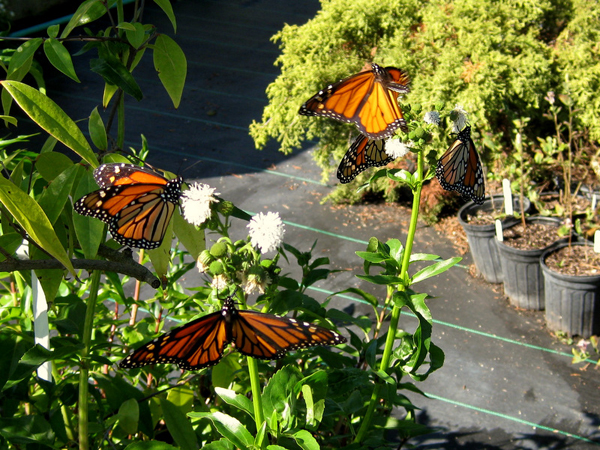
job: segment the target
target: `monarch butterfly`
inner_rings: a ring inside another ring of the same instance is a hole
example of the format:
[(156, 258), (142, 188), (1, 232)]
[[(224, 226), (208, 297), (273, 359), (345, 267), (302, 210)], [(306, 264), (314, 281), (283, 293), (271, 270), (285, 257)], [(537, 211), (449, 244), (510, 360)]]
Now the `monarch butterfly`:
[(381, 139), (389, 137), (399, 128), (405, 131), (409, 130), (397, 102), (398, 94), (405, 94), (409, 92), (409, 77), (403, 70), (392, 67), (383, 68), (376, 64), (372, 64), (372, 70), (358, 73), (328, 86), (320, 91), (301, 106), (298, 114), (310, 116), (323, 116), (349, 123), (355, 123), (360, 132), (371, 139)]
[(457, 138), (449, 148), (438, 161), (436, 171), (436, 175), (442, 188), (449, 191), (456, 190), (462, 195), (469, 198), (478, 204), (483, 204), (485, 193), (485, 187), (482, 167), (478, 153), (471, 138), (471, 127), (468, 126), (457, 134)]
[(377, 166), (375, 167), (383, 166), (394, 160), (385, 151), (385, 140), (371, 140), (361, 134), (352, 143), (350, 148), (340, 162), (337, 173), (337, 177), (342, 184), (349, 183), (359, 174), (370, 167)]
[(232, 342), (238, 352), (259, 359), (272, 360), (282, 358), (287, 351), (314, 346), (336, 345), (347, 341), (344, 337), (328, 329), (293, 319), (252, 311), (236, 309), (232, 297), (227, 297), (221, 311), (209, 314), (170, 331), (133, 352), (120, 362), (120, 368), (134, 368), (156, 363), (174, 363), (184, 370), (197, 370), (214, 365), (222, 358), (225, 346)]
[(116, 163), (100, 165), (94, 172), (94, 178), (101, 188), (79, 199), (74, 205), (75, 211), (82, 215), (94, 217), (108, 224), (110, 233), (119, 244), (135, 248), (154, 249), (161, 245), (167, 227), (181, 195), (182, 178), (168, 180), (154, 171), (133, 165)]

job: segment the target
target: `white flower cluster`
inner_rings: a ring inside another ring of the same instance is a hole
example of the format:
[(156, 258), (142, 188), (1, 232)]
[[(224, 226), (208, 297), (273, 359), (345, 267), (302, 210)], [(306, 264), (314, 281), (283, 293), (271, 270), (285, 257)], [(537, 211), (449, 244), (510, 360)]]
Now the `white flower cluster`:
[(283, 223), (278, 213), (269, 212), (267, 213), (259, 213), (253, 217), (248, 225), (251, 243), (255, 248), (259, 248), (263, 254), (273, 250), (280, 246), (283, 240), (283, 236), (285, 231)]
[(192, 184), (188, 190), (184, 191), (181, 197), (181, 203), (183, 211), (183, 215), (186, 220), (193, 225), (198, 226), (205, 222), (210, 217), (211, 213), (210, 204), (218, 200), (213, 196), (220, 194), (215, 192), (216, 188), (213, 188), (206, 184), (196, 182)]

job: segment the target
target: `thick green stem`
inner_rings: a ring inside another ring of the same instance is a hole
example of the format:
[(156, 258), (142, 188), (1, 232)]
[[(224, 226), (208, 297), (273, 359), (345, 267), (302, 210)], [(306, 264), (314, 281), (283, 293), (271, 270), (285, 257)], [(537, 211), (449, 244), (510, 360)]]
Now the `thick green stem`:
[[(408, 270), (409, 262), (417, 226), (420, 200), (424, 168), (424, 160), (423, 153), (419, 151), (418, 155), (417, 176), (419, 181), (414, 192), (413, 202), (410, 223), (405, 245), (400, 273), (400, 277), (404, 278)], [(390, 322), (383, 354), (380, 365), (380, 370), (384, 372), (388, 371), (394, 347), (395, 338), (401, 312), (401, 308), (394, 305), (391, 313)], [(363, 420), (354, 441), (356, 443), (360, 443), (365, 437), (371, 425), (376, 406), (379, 402), (382, 379), (376, 378), (374, 387), (370, 402)], [(405, 286), (398, 286), (398, 289), (404, 290)]]
[[(255, 359), (251, 357), (247, 357), (251, 386), (255, 420), (257, 431), (261, 428), (264, 421), (263, 409), (262, 404), (262, 398), (260, 382), (257, 364)], [(261, 444), (261, 448), (265, 446)]]
[(98, 295), (101, 271), (94, 271), (91, 278), (90, 293), (87, 302), (83, 331), (83, 340), (84, 348), (82, 352), (80, 367), (78, 409), (79, 435), (79, 450), (89, 450), (88, 420), (88, 400), (89, 386), (88, 382), (89, 370), (89, 356), (91, 345), (93, 326), (93, 321)]

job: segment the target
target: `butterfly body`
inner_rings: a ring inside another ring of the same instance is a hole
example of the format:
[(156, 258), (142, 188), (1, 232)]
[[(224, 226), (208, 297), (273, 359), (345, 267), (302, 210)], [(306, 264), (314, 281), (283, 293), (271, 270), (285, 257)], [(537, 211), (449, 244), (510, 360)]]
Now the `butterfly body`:
[(392, 136), (398, 127), (407, 132), (407, 126), (397, 102), (398, 95), (409, 92), (409, 78), (405, 71), (392, 67), (383, 68), (376, 64), (372, 64), (372, 70), (358, 73), (340, 81), (329, 85), (311, 98), (300, 107), (299, 114), (310, 116), (322, 116), (348, 123), (354, 123), (362, 134), (372, 139), (382, 139)]
[(478, 154), (471, 138), (471, 127), (468, 126), (457, 134), (457, 138), (449, 148), (438, 161), (436, 171), (436, 175), (443, 189), (450, 191), (454, 190), (458, 191), (461, 195), (469, 198), (478, 204), (482, 204), (485, 196), (485, 185), (482, 165)]
[(165, 363), (173, 363), (185, 370), (197, 370), (214, 365), (221, 360), (226, 344), (233, 344), (238, 352), (258, 359), (273, 360), (282, 358), (288, 351), (319, 345), (334, 345), (345, 342), (345, 338), (328, 329), (289, 318), (282, 318), (274, 315), (245, 310), (237, 310), (231, 297), (225, 300), (221, 311), (212, 313), (190, 322), (165, 334), (136, 350), (124, 359), (119, 366), (126, 368), (134, 368), (150, 364)]
[(182, 178), (169, 180), (150, 170), (130, 164), (104, 164), (95, 170), (94, 178), (101, 188), (79, 199), (74, 205), (74, 210), (80, 214), (93, 217), (107, 223), (112, 236), (119, 244), (136, 248), (153, 249), (159, 247), (162, 242), (167, 227), (181, 195)]
[(342, 184), (349, 183), (359, 174), (370, 167), (377, 167), (385, 165), (394, 160), (385, 151), (385, 140), (372, 140), (360, 134), (354, 141), (339, 164), (337, 172), (337, 177)]

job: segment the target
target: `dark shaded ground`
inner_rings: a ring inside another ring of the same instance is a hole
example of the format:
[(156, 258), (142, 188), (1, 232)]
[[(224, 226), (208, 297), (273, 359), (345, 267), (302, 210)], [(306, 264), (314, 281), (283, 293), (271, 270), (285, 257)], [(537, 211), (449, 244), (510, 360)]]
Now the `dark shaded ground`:
[[(279, 50), (268, 39), (286, 23), (304, 24), (319, 8), (317, 0), (279, 1), (213, 1), (183, 0), (173, 4), (178, 20), (177, 40), (187, 55), (189, 66), (188, 79), (180, 109), (175, 110), (154, 73), (151, 56), (147, 54), (137, 71), (145, 99), (140, 103), (127, 99), (127, 144), (139, 148), (142, 133), (150, 143), (152, 164), (181, 174), (188, 180), (199, 179), (217, 188), (224, 198), (251, 212), (277, 210), (287, 222), (286, 241), (305, 251), (317, 240), (315, 254), (330, 257), (333, 268), (345, 270), (318, 285), (322, 292), (312, 291), (315, 298), (325, 298), (328, 293), (356, 285), (384, 296), (384, 292), (361, 283), (354, 275), (362, 271), (362, 263), (353, 252), (363, 250), (369, 237), (404, 239), (407, 219), (404, 209), (394, 206), (370, 206), (336, 207), (319, 203), (332, 187), (320, 184), (320, 173), (307, 150), (288, 156), (279, 153), (274, 142), (261, 152), (256, 151), (246, 128), (253, 119), (260, 119), (266, 100), (265, 89), (278, 73), (273, 64)], [(598, 447), (587, 439), (599, 439), (599, 373), (590, 366), (586, 371), (570, 364), (570, 349), (554, 340), (544, 328), (543, 314), (518, 311), (508, 305), (501, 288), (471, 277), (464, 266), (416, 287), (435, 296), (429, 303), (435, 320), (434, 340), (446, 353), (446, 365), (420, 386), (431, 398), (410, 397), (420, 408), (419, 421), (440, 428), (440, 432), (411, 442), (419, 449), (581, 449)], [(49, 94), (75, 118), (85, 118), (99, 102), (103, 86), (99, 78), (85, 70), (89, 65), (85, 56), (77, 61), (81, 86), (55, 74), (49, 77)], [(427, 226), (420, 226), (414, 251), (439, 254), (443, 259), (457, 255), (450, 240)], [(157, 6), (148, 2), (146, 20), (164, 30), (172, 29)], [(331, 304), (339, 309), (350, 306), (367, 314), (370, 309), (347, 298), (337, 296)], [(187, 281), (191, 287), (203, 282), (194, 271)], [(411, 318), (406, 316), (402, 326), (411, 327)], [(462, 264), (472, 263), (468, 254)], [(240, 225), (240, 238), (247, 233)]]

